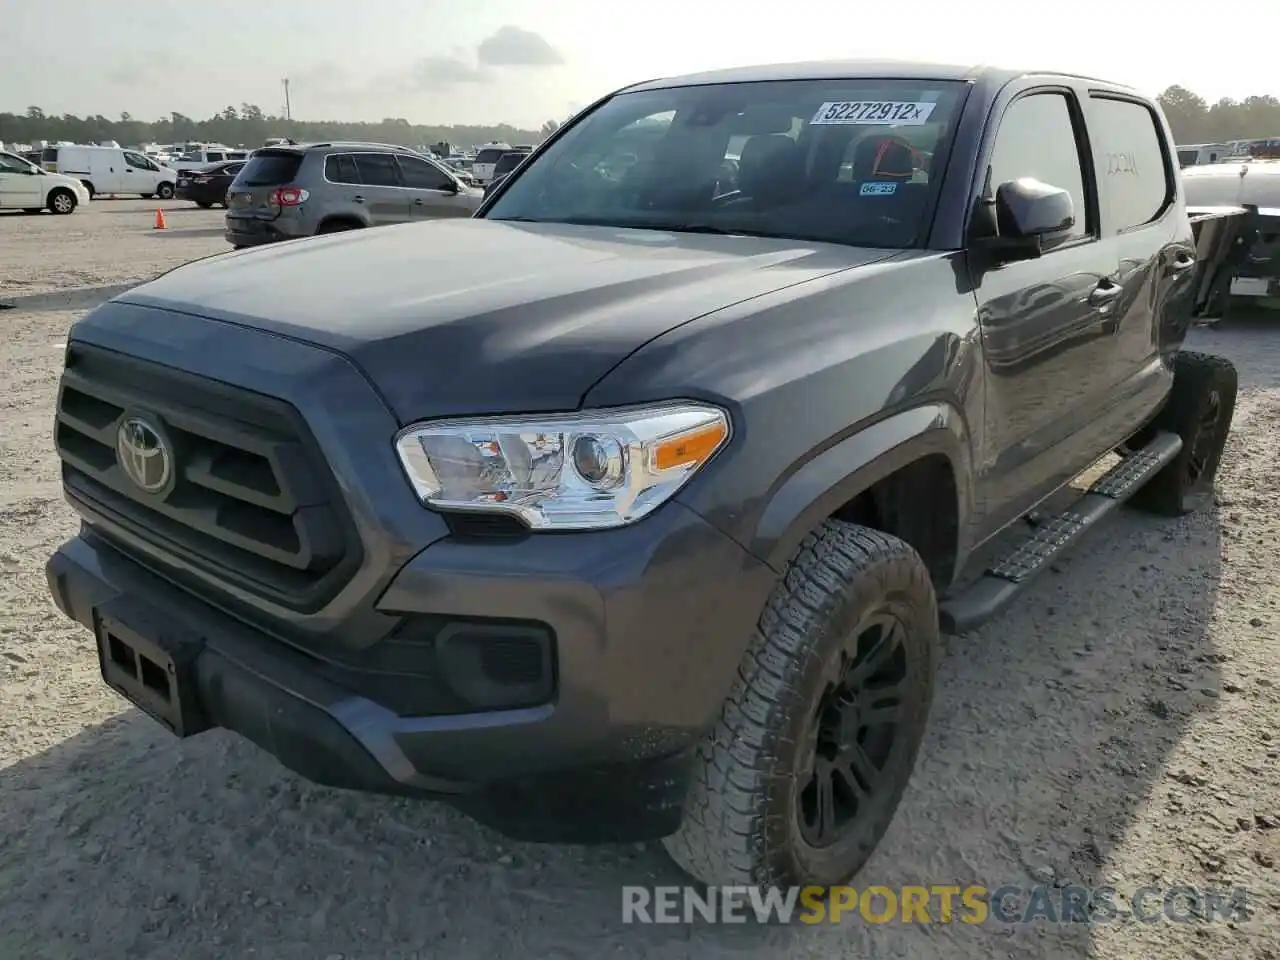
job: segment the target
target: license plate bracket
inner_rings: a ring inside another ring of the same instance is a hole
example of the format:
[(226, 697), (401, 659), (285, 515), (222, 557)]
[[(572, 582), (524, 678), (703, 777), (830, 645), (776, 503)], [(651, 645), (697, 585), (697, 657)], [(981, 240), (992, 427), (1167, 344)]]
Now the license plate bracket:
[(203, 647), (203, 639), (179, 637), (151, 619), (134, 615), (125, 620), (117, 610), (95, 610), (95, 631), (101, 675), (107, 685), (179, 737), (190, 737), (211, 727), (201, 708), (195, 676), (195, 663)]

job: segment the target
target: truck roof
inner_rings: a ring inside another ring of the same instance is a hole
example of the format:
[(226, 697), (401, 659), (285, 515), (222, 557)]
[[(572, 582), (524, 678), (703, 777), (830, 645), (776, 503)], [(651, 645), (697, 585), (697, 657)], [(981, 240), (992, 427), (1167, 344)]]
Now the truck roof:
[(999, 85), (1022, 76), (1043, 75), (1093, 81), (1113, 89), (1130, 89), (1113, 82), (1063, 71), (1011, 69), (979, 64), (973, 65), (946, 64), (901, 60), (850, 59), (745, 66), (650, 80), (627, 87), (628, 91), (720, 83), (858, 78), (891, 79), (923, 79), (943, 81), (992, 81)]

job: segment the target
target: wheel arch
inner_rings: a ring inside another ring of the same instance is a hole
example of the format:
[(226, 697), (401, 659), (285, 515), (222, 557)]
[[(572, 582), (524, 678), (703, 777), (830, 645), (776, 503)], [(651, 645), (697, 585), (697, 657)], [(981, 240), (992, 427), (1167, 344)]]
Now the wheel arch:
[(337, 224), (349, 224), (358, 229), (368, 228), (372, 224), (353, 212), (342, 212), (327, 215), (322, 218), (316, 227), (316, 234), (324, 233), (327, 228)]
[[(830, 518), (847, 520), (900, 537), (920, 551), (938, 587), (950, 584), (964, 559), (964, 532), (972, 507), (972, 462), (967, 425), (959, 410), (947, 403), (932, 403), (903, 411), (864, 427), (829, 446), (791, 473), (774, 489), (755, 528), (750, 550), (781, 572), (805, 536)], [(938, 484), (945, 486), (943, 496), (938, 496)]]

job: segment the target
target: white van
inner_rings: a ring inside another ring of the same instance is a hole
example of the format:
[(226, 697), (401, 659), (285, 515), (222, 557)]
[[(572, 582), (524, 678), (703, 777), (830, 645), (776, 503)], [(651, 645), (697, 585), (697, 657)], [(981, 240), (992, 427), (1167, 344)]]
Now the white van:
[(174, 170), (162, 166), (139, 152), (112, 147), (59, 145), (42, 150), (41, 164), (46, 170), (76, 178), (87, 188), (91, 197), (97, 194), (123, 195), (134, 194), (149, 200), (152, 196), (167, 200), (174, 196), (177, 175)]
[(56, 214), (71, 214), (80, 204), (89, 202), (88, 190), (77, 179), (48, 172), (18, 155), (0, 151), (0, 210), (19, 209), (30, 212), (37, 212), (46, 208)]
[(245, 160), (249, 156), (249, 151), (238, 149), (210, 147), (185, 153), (170, 165), (173, 169), (180, 172), (199, 170), (216, 163)]

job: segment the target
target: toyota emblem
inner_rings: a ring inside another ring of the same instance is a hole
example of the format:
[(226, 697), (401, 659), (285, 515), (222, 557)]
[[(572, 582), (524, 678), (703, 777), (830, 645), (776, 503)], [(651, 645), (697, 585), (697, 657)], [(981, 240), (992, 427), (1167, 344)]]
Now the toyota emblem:
[(121, 468), (130, 481), (143, 492), (153, 494), (164, 490), (169, 483), (172, 475), (172, 454), (163, 436), (157, 427), (138, 417), (130, 417), (122, 422), (117, 432), (117, 456)]

